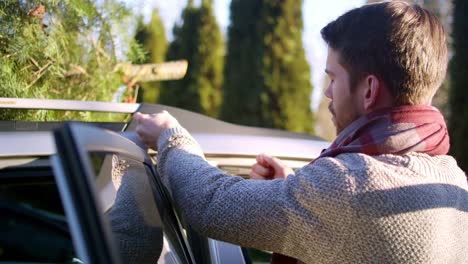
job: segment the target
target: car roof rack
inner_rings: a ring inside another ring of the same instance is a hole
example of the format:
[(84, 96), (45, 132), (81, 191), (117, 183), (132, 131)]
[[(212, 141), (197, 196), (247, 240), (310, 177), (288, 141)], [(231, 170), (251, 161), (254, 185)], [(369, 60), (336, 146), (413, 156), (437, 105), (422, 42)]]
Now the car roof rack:
[[(91, 101), (66, 100), (52, 99), (9, 98), (0, 97), (0, 109), (12, 109), (35, 110), (54, 110), (71, 111), (102, 112), (110, 113), (131, 114), (135, 113), (139, 108), (141, 104), (133, 103), (101, 102)], [(0, 131), (50, 131), (61, 126), (64, 121), (30, 121), (4, 120), (0, 122)], [(109, 129), (117, 132), (125, 130), (125, 129), (129, 122), (104, 122), (95, 121), (91, 122), (86, 122), (98, 127)]]
[(37, 99), (15, 98), (10, 98), (0, 97), (0, 108), (7, 109), (24, 109), (47, 110), (58, 110), (79, 111), (102, 112), (125, 113), (133, 114), (141, 105), (137, 103), (128, 103), (106, 102), (85, 101), (69, 100), (47, 99)]
[[(223, 121), (197, 113), (175, 107), (157, 104), (134, 103), (98, 102), (66, 100), (44, 99), (4, 98), (0, 97), (0, 109), (21, 109), (54, 110), (82, 111), (120, 113), (131, 114), (136, 112), (149, 113), (154, 113), (166, 110), (177, 119), (179, 123), (192, 133), (224, 134), (277, 137), (303, 139), (319, 141), (324, 141), (324, 139), (310, 134), (293, 132), (270, 128), (253, 127), (234, 124)], [(65, 121), (37, 121), (33, 122), (25, 121), (0, 121), (0, 131), (49, 131), (61, 125)], [(136, 123), (129, 119), (128, 122), (85, 122), (96, 126), (109, 129), (115, 131), (123, 131), (135, 129)]]

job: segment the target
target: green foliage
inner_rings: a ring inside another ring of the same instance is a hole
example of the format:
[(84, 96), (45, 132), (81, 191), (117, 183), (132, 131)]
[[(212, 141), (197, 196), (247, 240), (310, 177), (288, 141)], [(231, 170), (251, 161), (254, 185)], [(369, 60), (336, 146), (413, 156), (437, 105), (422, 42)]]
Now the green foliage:
[[(142, 49), (148, 56), (142, 60), (142, 56), (137, 60), (131, 60), (132, 62), (137, 64), (146, 63), (159, 63), (164, 61), (166, 54), (168, 45), (164, 27), (162, 22), (158, 14), (158, 10), (154, 8), (150, 22), (146, 25), (144, 25), (141, 17), (139, 18), (136, 32), (133, 43), (136, 45), (141, 45)], [(149, 103), (155, 103), (159, 101), (159, 97), (161, 86), (161, 82), (148, 82), (142, 84), (142, 88), (139, 95), (142, 99), (141, 101)]]
[(300, 132), (313, 132), (313, 117), (310, 108), (310, 95), (312, 91), (312, 86), (310, 82), (310, 68), (305, 58), (305, 54), (302, 42), (302, 30), (303, 26), (301, 10), (302, 0), (263, 1), (233, 0), (231, 4), (231, 25), (229, 29), (229, 38), (226, 70), (225, 103), (223, 107), (222, 116), (225, 120), (243, 124), (277, 128)]
[(451, 78), (450, 103), (451, 112), (449, 121), (449, 125), (451, 140), (451, 152), (455, 157), (461, 168), (468, 173), (468, 161), (464, 153), (468, 150), (468, 142), (467, 138), (468, 132), (468, 103), (468, 63), (467, 65), (468, 57), (468, 38), (465, 36), (468, 31), (468, 20), (466, 16), (468, 12), (468, 2), (464, 0), (453, 0), (453, 47), (454, 55), (451, 62)]
[[(130, 15), (124, 6), (114, 1), (107, 1), (99, 7), (91, 1), (83, 0), (56, 1), (52, 0), (36, 0), (28, 1), (6, 0), (0, 2), (0, 97), (10, 97), (110, 101), (114, 93), (121, 84), (119, 73), (113, 70), (117, 60), (115, 53), (115, 47), (110, 25)], [(43, 111), (32, 111), (28, 112), (11, 110), (0, 113), (0, 120), (54, 120), (63, 118), (64, 114), (47, 114)], [(77, 118), (88, 120), (93, 119), (93, 113), (84, 114), (76, 113)]]
[(175, 106), (198, 112), (215, 117), (218, 115), (218, 111), (221, 100), (221, 93), (224, 50), (222, 36), (218, 25), (214, 16), (212, 5), (212, 1), (202, 1), (201, 7), (194, 7), (193, 1), (189, 1), (182, 15), (183, 25), (174, 27), (174, 39), (169, 48), (167, 59), (172, 60), (184, 59), (188, 60), (189, 64), (188, 70), (186, 76), (183, 80), (167, 82), (161, 93), (160, 103)]
[(148, 61), (148, 53), (141, 43), (139, 43), (136, 39), (132, 39), (129, 44), (129, 49), (126, 55), (127, 55), (128, 60), (133, 64), (142, 64)]
[(224, 74), (225, 78), (223, 92), (223, 103), (220, 116), (223, 120), (245, 125), (258, 126), (263, 124), (260, 105), (260, 95), (262, 91), (261, 52), (261, 35), (259, 31), (260, 20), (259, 19), (263, 1), (239, 0), (232, 0), (230, 7), (230, 17), (231, 23), (228, 29), (228, 40)]
[[(450, 19), (452, 7), (450, 1), (429, 0), (425, 0), (422, 4), (424, 8), (426, 8), (437, 16), (444, 28), (447, 35), (448, 43), (449, 45), (451, 42), (450, 36), (451, 28)], [(446, 78), (439, 89), (435, 95), (433, 99), (433, 105), (439, 109), (443, 114), (445, 118), (449, 118), (450, 114), (449, 107), (449, 99), (450, 79), (450, 75), (447, 75)], [(448, 47), (449, 54), (452, 54), (450, 44)]]
[(302, 42), (302, 32), (303, 26), (301, 10), (302, 4), (302, 0), (279, 0), (275, 1), (266, 1), (264, 4), (262, 19), (263, 52), (262, 71), (264, 90), (260, 96), (263, 116), (265, 123), (269, 126), (299, 132), (313, 132), (313, 118), (310, 106), (310, 95), (312, 91), (312, 86), (310, 80), (310, 68), (305, 58), (305, 54)]

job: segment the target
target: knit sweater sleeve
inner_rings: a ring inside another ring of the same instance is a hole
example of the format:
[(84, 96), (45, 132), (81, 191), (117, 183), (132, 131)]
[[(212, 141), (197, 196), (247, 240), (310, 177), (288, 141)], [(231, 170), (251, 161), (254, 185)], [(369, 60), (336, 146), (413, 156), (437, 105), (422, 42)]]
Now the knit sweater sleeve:
[(345, 239), (342, 231), (349, 228), (349, 214), (352, 214), (349, 199), (346, 195), (347, 185), (344, 167), (333, 164), (333, 159), (323, 159), (305, 167), (284, 180), (247, 180), (240, 177), (229, 175), (208, 163), (205, 159), (200, 148), (193, 138), (182, 128), (165, 130), (158, 142), (158, 171), (176, 203), (180, 206), (188, 222), (201, 233), (207, 236), (248, 247), (257, 248), (289, 255), (305, 261), (323, 248), (330, 248), (330, 259), (334, 258), (332, 251), (339, 250), (340, 245)]

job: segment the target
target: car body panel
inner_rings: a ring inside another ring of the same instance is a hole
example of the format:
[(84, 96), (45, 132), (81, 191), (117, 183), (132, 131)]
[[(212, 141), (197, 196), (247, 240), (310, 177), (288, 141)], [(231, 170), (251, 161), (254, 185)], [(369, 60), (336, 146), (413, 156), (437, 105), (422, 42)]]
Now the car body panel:
[(18, 132), (0, 132), (0, 146), (2, 146), (0, 153), (0, 157), (8, 157), (31, 156), (46, 156), (51, 155), (56, 152), (53, 136), (51, 132), (41, 131), (37, 131), (29, 132), (22, 131)]

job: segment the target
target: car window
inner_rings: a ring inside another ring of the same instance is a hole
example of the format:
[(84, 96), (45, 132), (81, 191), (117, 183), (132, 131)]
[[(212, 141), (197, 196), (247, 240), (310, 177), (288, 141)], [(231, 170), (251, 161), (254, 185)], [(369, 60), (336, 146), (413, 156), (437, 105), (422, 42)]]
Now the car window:
[(33, 263), (74, 263), (78, 261), (69, 230), (68, 224), (54, 177), (48, 159), (44, 157), (26, 158), (0, 158), (2, 164), (0, 171), (0, 263), (22, 262)]
[[(170, 204), (167, 199), (160, 183), (154, 174), (154, 169), (150, 159), (144, 151), (132, 142), (115, 133), (80, 124), (68, 124), (56, 133), (57, 151), (57, 164), (58, 170), (63, 172), (62, 178), (69, 182), (61, 183), (61, 192), (70, 194), (71, 205), (69, 209), (65, 204), (65, 211), (69, 210), (70, 214), (74, 213), (78, 219), (76, 224), (83, 248), (81, 252), (85, 258), (115, 261), (111, 255), (106, 256), (97, 251), (95, 247), (101, 246), (100, 251), (113, 251), (125, 263), (191, 263), (192, 259), (190, 251)], [(95, 240), (101, 240), (100, 245), (96, 244)]]
[(109, 224), (114, 242), (118, 249), (123, 263), (154, 263), (159, 257), (162, 251), (163, 241), (163, 228), (162, 223), (145, 166), (141, 162), (125, 157), (114, 154), (93, 152), (89, 155), (95, 174), (95, 184), (99, 200), (101, 204), (101, 212), (105, 219), (106, 224)]

